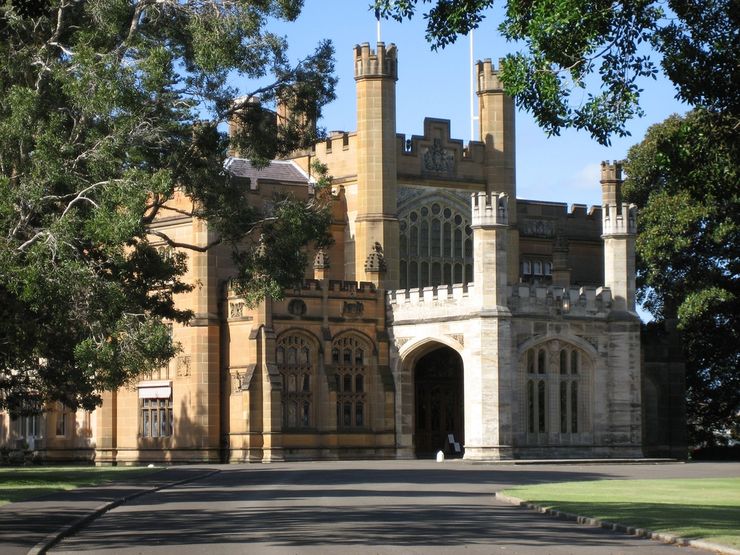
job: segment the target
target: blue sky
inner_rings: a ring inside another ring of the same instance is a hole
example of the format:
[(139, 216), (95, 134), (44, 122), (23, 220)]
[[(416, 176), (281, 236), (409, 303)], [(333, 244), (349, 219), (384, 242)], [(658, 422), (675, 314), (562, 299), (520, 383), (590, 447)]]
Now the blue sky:
[[(646, 115), (630, 123), (631, 137), (613, 138), (611, 147), (600, 146), (585, 132), (565, 131), (558, 137), (548, 137), (537, 126), (529, 114), (519, 111), (517, 115), (517, 190), (520, 198), (589, 204), (600, 204), (599, 165), (602, 160), (623, 158), (630, 146), (640, 140), (650, 125), (661, 121), (671, 114), (685, 112), (687, 108), (674, 99), (674, 91), (670, 83), (661, 78), (645, 82), (642, 104)], [(398, 46), (399, 78), (397, 85), (397, 132), (409, 135), (422, 133), (424, 116), (450, 119), (453, 137), (468, 141), (470, 137), (470, 96), (469, 41), (465, 38), (441, 51), (432, 52), (424, 37), (424, 19), (418, 17), (402, 24), (384, 20), (381, 25), (381, 38), (387, 44), (392, 42)], [(321, 125), (328, 130), (354, 130), (356, 125), (353, 68), (353, 45), (364, 42), (376, 43), (376, 20), (368, 8), (369, 0), (307, 0), (302, 14), (296, 22), (271, 24), (269, 29), (287, 37), (292, 58), (296, 61), (314, 49), (319, 40), (327, 38), (333, 41), (336, 52), (336, 71), (339, 78), (336, 100), (326, 107)], [(497, 28), (500, 17), (494, 9), (475, 33), (474, 60), (489, 58), (495, 60), (516, 49), (516, 45), (507, 43), (498, 35)]]

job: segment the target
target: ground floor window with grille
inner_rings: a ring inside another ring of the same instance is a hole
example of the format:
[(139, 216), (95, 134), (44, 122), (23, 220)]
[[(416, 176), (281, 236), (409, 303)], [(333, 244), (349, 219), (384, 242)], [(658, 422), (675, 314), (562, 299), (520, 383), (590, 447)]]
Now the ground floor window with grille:
[(173, 433), (174, 422), (172, 396), (172, 386), (170, 381), (155, 381), (143, 382), (139, 384), (140, 436), (147, 438), (170, 437)]
[(56, 403), (56, 416), (55, 435), (58, 437), (66, 437), (68, 430), (68, 420), (73, 417), (73, 414), (66, 405), (60, 402)]
[(141, 399), (141, 422), (142, 426), (141, 433), (142, 437), (168, 437), (172, 435), (173, 427), (173, 418), (172, 399)]

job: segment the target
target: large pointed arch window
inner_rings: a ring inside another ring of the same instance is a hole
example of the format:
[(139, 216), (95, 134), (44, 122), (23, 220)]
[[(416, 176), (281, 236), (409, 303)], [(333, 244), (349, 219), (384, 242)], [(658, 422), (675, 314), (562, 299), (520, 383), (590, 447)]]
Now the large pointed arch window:
[(283, 425), (285, 429), (308, 428), (314, 426), (314, 399), (313, 395), (315, 384), (316, 349), (313, 341), (300, 334), (288, 334), (279, 337), (276, 349), (276, 359), (278, 370), (282, 377)]
[(400, 285), (402, 289), (468, 282), (472, 281), (473, 256), (472, 247), (472, 231), (469, 225), (469, 209), (461, 199), (446, 198), (436, 194), (399, 206), (400, 234)]
[(332, 352), (332, 364), (334, 371), (335, 387), (337, 394), (337, 428), (347, 430), (367, 427), (368, 423), (368, 369), (370, 354), (370, 347), (368, 343), (356, 335), (345, 335), (333, 341)]
[(553, 340), (528, 349), (523, 355), (522, 364), (524, 391), (523, 421), (528, 442), (539, 444), (555, 441), (561, 443), (588, 431), (590, 419), (589, 396), (591, 367), (590, 358), (580, 349), (568, 343)]

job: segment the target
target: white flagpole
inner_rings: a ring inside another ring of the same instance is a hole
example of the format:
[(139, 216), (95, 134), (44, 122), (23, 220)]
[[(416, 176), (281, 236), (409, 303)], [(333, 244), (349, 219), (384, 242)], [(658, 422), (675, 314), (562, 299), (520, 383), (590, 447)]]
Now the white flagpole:
[(474, 49), (473, 30), (471, 29), (469, 33), (469, 46), (470, 58), (469, 62), (470, 72), (470, 139), (471, 141), (475, 140), (475, 128), (474, 123), (476, 118), (474, 111)]
[(377, 41), (378, 43), (381, 42), (381, 24), (379, 15), (378, 14), (377, 21)]

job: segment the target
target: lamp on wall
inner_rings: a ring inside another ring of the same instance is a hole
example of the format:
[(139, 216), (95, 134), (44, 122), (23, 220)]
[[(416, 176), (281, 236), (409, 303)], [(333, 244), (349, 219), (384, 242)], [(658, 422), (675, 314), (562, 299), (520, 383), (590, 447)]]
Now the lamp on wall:
[(564, 293), (562, 297), (561, 298), (561, 302), (562, 312), (565, 313), (569, 312), (570, 308), (570, 298), (566, 291), (564, 291)]

